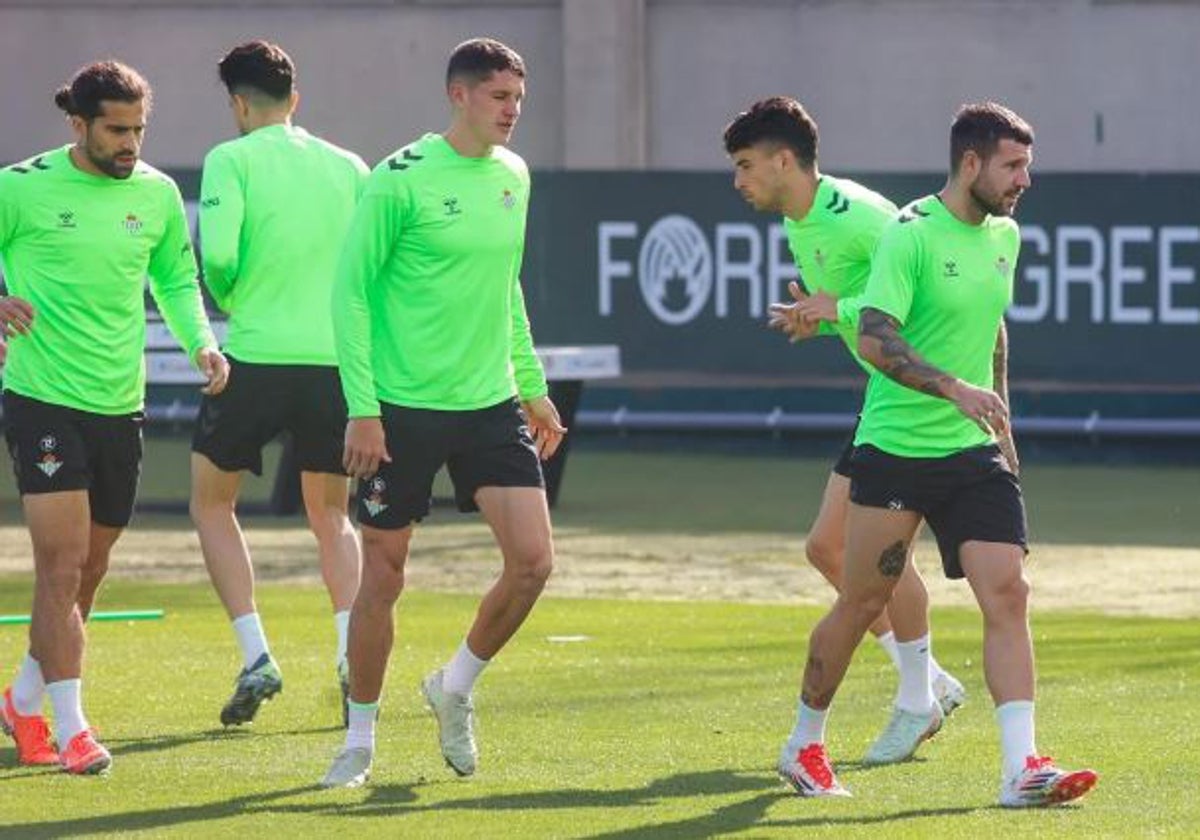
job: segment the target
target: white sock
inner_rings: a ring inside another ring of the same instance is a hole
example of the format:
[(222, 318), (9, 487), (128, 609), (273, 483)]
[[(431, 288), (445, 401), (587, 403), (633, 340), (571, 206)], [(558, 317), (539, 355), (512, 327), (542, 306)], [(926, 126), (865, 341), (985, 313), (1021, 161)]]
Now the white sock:
[(373, 752), (375, 745), (375, 727), (380, 705), (378, 701), (371, 703), (357, 703), (352, 700), (348, 702), (348, 714), (349, 722), (345, 744), (345, 749), (360, 748), (365, 748)]
[(477, 678), (488, 664), (488, 660), (480, 659), (472, 653), (464, 640), (444, 670), (443, 679), (443, 691), (450, 693), (463, 694), (469, 694)]
[(1033, 701), (1019, 700), (1007, 702), (995, 708), (996, 717), (1000, 730), (1004, 779), (1011, 779), (1024, 770), (1027, 756), (1036, 756)]
[(822, 710), (811, 709), (802, 700), (798, 705), (796, 722), (787, 742), (789, 752), (795, 752), (812, 743), (824, 743), (824, 732), (828, 709)]
[(255, 612), (240, 616), (231, 622), (243, 654), (244, 666), (249, 669), (264, 654), (269, 652), (264, 630), (259, 615)]
[(347, 658), (347, 651), (348, 629), (350, 618), (350, 609), (339, 611), (334, 613), (334, 620), (337, 637), (337, 647), (335, 663), (339, 664)]
[(898, 655), (900, 663), (900, 681), (895, 703), (896, 708), (917, 714), (928, 714), (934, 702), (929, 676), (930, 672), (929, 662), (931, 646), (929, 633), (915, 640), (897, 643)]
[(18, 674), (11, 687), (11, 696), (14, 709), (19, 715), (26, 716), (41, 714), (44, 700), (45, 684), (39, 663), (28, 652), (22, 662)]
[(875, 637), (876, 640), (888, 655), (897, 670), (901, 668), (895, 635), (892, 631), (891, 631)]
[(931, 686), (941, 675), (949, 675), (936, 660), (931, 653), (929, 660), (929, 675)]
[(55, 734), (60, 750), (65, 750), (71, 739), (89, 727), (82, 712), (81, 691), (81, 679), (76, 678), (57, 681), (46, 685), (46, 692), (49, 696), (53, 707)]

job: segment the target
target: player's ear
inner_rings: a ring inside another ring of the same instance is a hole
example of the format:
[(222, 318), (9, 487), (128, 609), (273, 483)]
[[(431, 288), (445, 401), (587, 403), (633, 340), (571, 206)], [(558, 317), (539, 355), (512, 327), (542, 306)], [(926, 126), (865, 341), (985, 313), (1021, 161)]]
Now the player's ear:
[(960, 164), (959, 171), (960, 175), (968, 181), (973, 181), (979, 174), (983, 167), (983, 160), (975, 149), (967, 149), (963, 154)]
[(82, 143), (85, 141), (87, 132), (88, 120), (81, 116), (77, 115), (68, 115), (67, 121), (75, 135), (77, 142)]
[(469, 90), (466, 82), (461, 78), (455, 78), (450, 81), (447, 86), (447, 94), (453, 106), (457, 108), (461, 108), (465, 107)]
[(290, 97), (288, 114), (291, 115), (295, 113), (298, 107), (300, 100), (300, 94), (298, 90), (293, 90)]

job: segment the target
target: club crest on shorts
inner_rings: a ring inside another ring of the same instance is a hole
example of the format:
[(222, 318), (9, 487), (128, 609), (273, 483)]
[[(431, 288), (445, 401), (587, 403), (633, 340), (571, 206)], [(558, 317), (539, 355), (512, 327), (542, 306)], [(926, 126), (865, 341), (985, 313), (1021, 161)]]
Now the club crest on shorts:
[(39, 441), (39, 448), (42, 453), (36, 465), (48, 478), (52, 478), (62, 465), (62, 461), (54, 454), (58, 443), (52, 435), (45, 435)]
[(378, 476), (374, 476), (367, 484), (368, 495), (363, 500), (363, 504), (370, 516), (375, 517), (387, 509), (388, 505), (383, 502), (383, 494), (386, 489), (386, 484), (384, 480)]

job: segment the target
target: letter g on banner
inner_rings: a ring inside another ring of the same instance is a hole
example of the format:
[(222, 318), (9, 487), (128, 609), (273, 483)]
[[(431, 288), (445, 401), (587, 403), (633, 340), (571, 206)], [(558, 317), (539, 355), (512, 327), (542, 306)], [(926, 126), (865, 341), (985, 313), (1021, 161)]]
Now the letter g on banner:
[(640, 289), (647, 306), (662, 323), (678, 325), (691, 321), (707, 303), (713, 286), (713, 261), (710, 247), (701, 229), (689, 218), (678, 214), (662, 217), (647, 232), (640, 247), (638, 267)]

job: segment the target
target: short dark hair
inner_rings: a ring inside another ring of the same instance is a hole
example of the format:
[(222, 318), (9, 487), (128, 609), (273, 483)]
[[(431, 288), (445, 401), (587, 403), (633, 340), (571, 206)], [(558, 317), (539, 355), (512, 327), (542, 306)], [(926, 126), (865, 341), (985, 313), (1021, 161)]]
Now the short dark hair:
[(496, 72), (510, 71), (524, 79), (526, 72), (524, 61), (516, 51), (495, 39), (487, 38), (476, 38), (460, 43), (453, 51), (449, 60), (446, 75), (447, 87), (455, 80), (463, 80), (469, 85), (474, 85), (487, 80)]
[(102, 101), (116, 101), (130, 103), (143, 102), (148, 111), (152, 101), (152, 91), (148, 82), (134, 69), (116, 60), (104, 60), (85, 65), (78, 70), (67, 84), (57, 90), (54, 97), (55, 105), (70, 116), (78, 116), (90, 121), (102, 114)]
[(738, 114), (724, 131), (724, 143), (726, 152), (730, 155), (761, 143), (775, 144), (789, 148), (803, 168), (811, 170), (817, 158), (818, 142), (818, 130), (816, 122), (798, 101), (789, 97), (773, 96), (755, 102), (748, 110)]
[(296, 72), (294, 63), (285, 51), (276, 44), (263, 40), (253, 40), (234, 47), (218, 63), (218, 72), (221, 80), (230, 94), (243, 93), (247, 89), (260, 93), (273, 100), (280, 101), (287, 100), (293, 93)]
[(950, 157), (951, 173), (957, 171), (967, 150), (974, 151), (984, 162), (994, 153), (1002, 140), (1009, 139), (1027, 146), (1034, 142), (1034, 133), (1032, 127), (1012, 110), (994, 101), (961, 105), (955, 116), (950, 133)]

